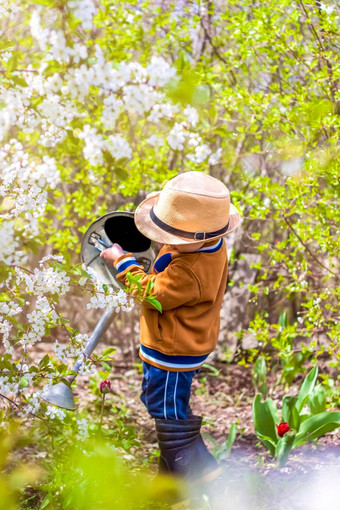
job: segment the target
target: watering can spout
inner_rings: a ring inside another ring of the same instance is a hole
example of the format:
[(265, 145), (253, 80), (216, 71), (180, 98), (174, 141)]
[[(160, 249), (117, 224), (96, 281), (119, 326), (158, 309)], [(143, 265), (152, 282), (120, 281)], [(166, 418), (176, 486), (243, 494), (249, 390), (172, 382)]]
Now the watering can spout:
[(75, 410), (75, 405), (72, 390), (65, 383), (61, 382), (52, 386), (45, 391), (41, 394), (41, 398), (46, 401), (56, 406), (66, 409), (71, 410)]

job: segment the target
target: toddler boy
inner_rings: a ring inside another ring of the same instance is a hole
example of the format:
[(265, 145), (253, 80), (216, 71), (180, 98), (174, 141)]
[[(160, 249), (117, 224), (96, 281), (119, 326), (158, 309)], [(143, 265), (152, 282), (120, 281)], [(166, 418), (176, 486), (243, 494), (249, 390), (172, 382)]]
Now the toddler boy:
[(143, 362), (144, 375), (141, 398), (151, 416), (155, 418), (156, 430), (161, 453), (159, 470), (176, 474), (192, 481), (215, 479), (220, 472), (217, 462), (208, 451), (200, 434), (202, 418), (192, 414), (189, 406), (190, 392), (193, 377), (216, 346), (220, 323), (220, 309), (227, 282), (228, 258), (223, 237), (236, 228), (240, 221), (240, 214), (230, 202), (229, 191), (221, 181), (203, 173), (194, 171), (181, 174), (170, 180), (160, 192), (152, 193), (138, 207), (135, 213), (135, 222), (139, 231), (147, 237), (163, 245), (149, 275), (130, 253), (126, 254), (118, 244), (100, 253), (102, 258), (114, 264), (118, 272), (117, 279), (127, 285), (126, 274), (141, 275), (140, 282), (145, 289), (149, 280), (153, 282), (152, 293), (162, 306), (162, 313), (158, 312), (152, 305), (144, 301), (142, 305), (140, 323), (140, 356)]

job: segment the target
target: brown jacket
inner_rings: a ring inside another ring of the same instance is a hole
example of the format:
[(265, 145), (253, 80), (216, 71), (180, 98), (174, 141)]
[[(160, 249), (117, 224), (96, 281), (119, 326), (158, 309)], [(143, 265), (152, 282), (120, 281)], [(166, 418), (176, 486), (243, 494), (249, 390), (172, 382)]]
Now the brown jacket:
[(208, 354), (212, 352), (216, 346), (220, 324), (220, 309), (226, 286), (228, 265), (226, 246), (223, 238), (205, 244), (200, 250), (190, 253), (180, 253), (173, 251), (169, 245), (163, 246), (153, 266), (150, 274), (146, 274), (131, 254), (125, 254), (115, 261), (115, 266), (118, 271), (117, 279), (127, 285), (126, 273), (142, 274), (140, 281), (144, 288), (151, 279), (154, 284), (152, 293), (162, 305), (162, 313), (158, 312), (152, 305), (144, 301), (142, 305), (140, 323), (140, 338), (141, 346), (140, 355), (143, 360), (157, 367), (173, 371), (186, 371), (198, 368), (202, 365)]

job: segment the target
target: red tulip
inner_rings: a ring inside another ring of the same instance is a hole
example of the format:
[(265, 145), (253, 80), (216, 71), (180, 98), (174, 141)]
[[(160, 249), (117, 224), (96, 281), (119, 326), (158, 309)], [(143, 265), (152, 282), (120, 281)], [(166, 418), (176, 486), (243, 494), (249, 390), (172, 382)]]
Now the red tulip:
[(103, 381), (102, 380), (99, 386), (100, 392), (104, 394), (109, 393), (111, 390), (111, 385), (110, 381), (106, 380)]
[(280, 437), (283, 437), (290, 429), (288, 423), (284, 422), (277, 425), (276, 424), (277, 430), (277, 432)]

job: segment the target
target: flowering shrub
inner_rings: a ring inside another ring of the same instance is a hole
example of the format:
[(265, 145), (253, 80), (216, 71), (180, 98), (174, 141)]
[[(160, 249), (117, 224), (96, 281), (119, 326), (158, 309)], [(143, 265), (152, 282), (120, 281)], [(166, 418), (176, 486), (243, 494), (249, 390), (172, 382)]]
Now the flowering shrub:
[[(109, 32), (102, 38), (111, 7), (106, 1), (98, 5), (91, 1), (72, 1), (54, 5), (36, 2), (11, 2), (8, 9), (1, 9), (2, 29), (6, 36), (0, 47), (0, 60), (3, 71), (0, 92), (1, 117), (0, 126), (0, 195), (4, 197), (0, 220), (1, 245), (0, 250), (0, 309), (2, 344), (0, 355), (0, 394), (11, 403), (22, 418), (38, 414), (51, 419), (64, 418), (63, 412), (39, 404), (38, 398), (42, 391), (68, 374), (68, 364), (80, 356), (89, 337), (71, 325), (60, 306), (60, 299), (72, 294), (73, 287), (88, 295), (88, 309), (102, 309), (113, 305), (116, 311), (131, 311), (135, 302), (123, 292), (101, 285), (87, 268), (78, 264), (79, 241), (88, 221), (107, 211), (111, 193), (134, 194), (142, 183), (141, 165), (157, 154), (159, 166), (165, 164), (169, 150), (185, 150), (192, 161), (202, 163), (212, 158), (215, 165), (221, 154), (203, 142), (198, 130), (199, 117), (195, 107), (175, 104), (165, 94), (165, 86), (177, 76), (177, 68), (157, 53), (139, 61), (132, 60), (123, 53), (119, 58), (110, 51)], [(33, 361), (31, 354), (37, 343), (54, 329), (63, 329), (70, 341), (66, 344), (56, 340), (53, 348), (58, 360), (52, 360), (49, 355)], [(84, 360), (80, 374), (93, 373), (96, 356), (91, 360)], [(157, 170), (153, 159), (148, 172)]]
[(282, 421), (280, 422), (278, 411), (274, 401), (269, 398), (262, 402), (262, 394), (257, 394), (253, 403), (253, 418), (255, 431), (258, 438), (266, 447), (272, 455), (277, 457), (280, 465), (284, 465), (291, 450), (311, 441), (316, 440), (323, 435), (340, 427), (340, 412), (335, 412), (326, 411), (326, 397), (321, 385), (315, 386), (319, 368), (315, 366), (308, 374), (304, 380), (297, 396), (284, 396), (282, 404)]

